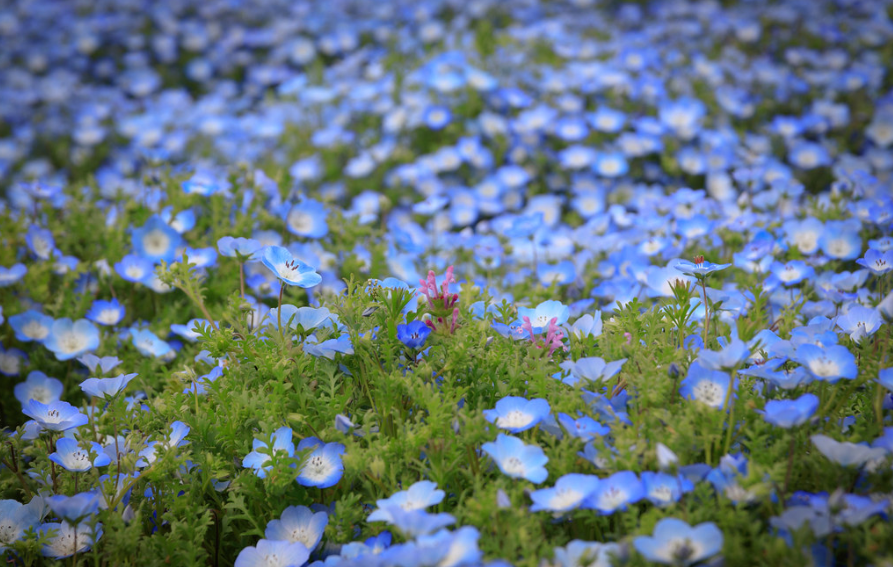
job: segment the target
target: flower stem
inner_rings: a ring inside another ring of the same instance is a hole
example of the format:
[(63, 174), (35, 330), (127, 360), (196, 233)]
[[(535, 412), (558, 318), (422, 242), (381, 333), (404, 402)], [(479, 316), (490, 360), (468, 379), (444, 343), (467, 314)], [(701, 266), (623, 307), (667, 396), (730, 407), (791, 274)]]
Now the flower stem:
[(784, 485), (783, 490), (783, 494), (785, 498), (788, 493), (789, 484), (793, 466), (794, 457), (794, 453), (796, 446), (796, 434), (792, 432), (791, 440), (789, 450), (787, 468), (786, 472)]
[(732, 435), (735, 423), (734, 422), (735, 404), (731, 402), (732, 393), (734, 386), (734, 374), (730, 374), (729, 385), (727, 390), (726, 397), (724, 404), (724, 410), (729, 412), (729, 421), (724, 454), (728, 454), (731, 447)]
[(705, 311), (704, 331), (703, 342), (703, 348), (706, 349), (707, 348), (707, 344), (709, 332), (710, 317), (709, 308), (706, 289), (706, 278), (700, 278), (699, 280), (702, 288)]

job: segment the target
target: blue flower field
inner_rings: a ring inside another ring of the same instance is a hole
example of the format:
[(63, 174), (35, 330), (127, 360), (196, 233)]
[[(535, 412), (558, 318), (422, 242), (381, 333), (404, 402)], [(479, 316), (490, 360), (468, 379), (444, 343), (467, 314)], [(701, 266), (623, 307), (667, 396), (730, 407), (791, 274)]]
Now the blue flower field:
[(9, 567), (396, 567), (893, 566), (893, 0), (9, 0), (0, 4), (0, 558)]

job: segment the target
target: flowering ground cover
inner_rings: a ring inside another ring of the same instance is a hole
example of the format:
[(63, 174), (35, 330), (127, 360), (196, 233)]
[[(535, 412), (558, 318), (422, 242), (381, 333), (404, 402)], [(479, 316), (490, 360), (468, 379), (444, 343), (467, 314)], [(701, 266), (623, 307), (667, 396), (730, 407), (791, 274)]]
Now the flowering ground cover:
[(671, 565), (893, 565), (893, 184), (893, 7), (882, 0), (804, 0), (728, 2), (546, 0), (292, 1), (22, 1), (0, 6), (0, 421), (0, 553), (7, 565), (181, 566), (564, 567)]

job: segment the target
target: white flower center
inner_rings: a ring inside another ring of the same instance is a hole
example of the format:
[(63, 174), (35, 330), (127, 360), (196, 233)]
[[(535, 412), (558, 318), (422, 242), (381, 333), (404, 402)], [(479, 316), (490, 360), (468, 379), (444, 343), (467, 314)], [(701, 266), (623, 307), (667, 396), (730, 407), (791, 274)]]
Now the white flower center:
[(22, 327), (22, 333), (29, 338), (36, 340), (41, 340), (47, 337), (49, 333), (49, 328), (43, 325), (38, 320), (32, 320)]
[(559, 510), (568, 508), (576, 505), (580, 501), (582, 494), (574, 490), (566, 489), (557, 489), (550, 502), (550, 506), (552, 509)]
[(97, 321), (101, 323), (111, 325), (115, 324), (118, 320), (119, 312), (117, 309), (103, 309), (97, 317)]
[(497, 422), (497, 426), (504, 428), (520, 428), (530, 424), (533, 420), (533, 416), (525, 413), (519, 410), (512, 410), (505, 415), (498, 418)]
[(502, 468), (505, 474), (515, 477), (518, 476), (522, 476), (525, 472), (525, 467), (521, 460), (516, 457), (511, 457), (502, 461)]
[(331, 468), (324, 458), (321, 456), (317, 455), (310, 458), (301, 475), (310, 480), (316, 482), (324, 480), (329, 474)]
[(288, 224), (293, 230), (295, 232), (299, 234), (310, 232), (314, 225), (313, 217), (309, 214), (301, 211), (292, 211), (288, 217)]
[(695, 399), (708, 405), (716, 407), (723, 402), (724, 394), (723, 389), (715, 383), (709, 380), (703, 380), (693, 387), (693, 391)]
[(809, 362), (809, 369), (817, 376), (826, 378), (839, 375), (839, 365), (835, 362), (823, 356)]
[(155, 229), (146, 234), (143, 240), (143, 245), (146, 252), (153, 256), (157, 256), (162, 255), (167, 252), (171, 241), (165, 232), (159, 229)]

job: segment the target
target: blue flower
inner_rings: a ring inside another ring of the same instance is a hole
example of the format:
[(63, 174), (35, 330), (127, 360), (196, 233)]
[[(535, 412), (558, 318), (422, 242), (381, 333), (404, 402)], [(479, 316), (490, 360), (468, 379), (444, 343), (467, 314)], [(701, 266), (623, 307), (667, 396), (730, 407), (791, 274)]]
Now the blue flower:
[(694, 262), (679, 260), (672, 266), (683, 274), (699, 278), (703, 278), (715, 272), (728, 268), (732, 264), (715, 264), (704, 260), (702, 256), (697, 256)]
[(437, 489), (437, 484), (431, 481), (417, 481), (406, 490), (398, 492), (386, 499), (381, 499), (376, 501), (378, 509), (372, 512), (368, 518), (369, 521), (385, 520), (389, 515), (384, 510), (391, 508), (398, 508), (409, 511), (414, 510), (421, 510), (440, 503), (445, 496), (444, 491)]
[(121, 360), (113, 356), (101, 357), (91, 354), (86, 354), (76, 359), (83, 364), (91, 373), (96, 373), (98, 369), (101, 374), (109, 372), (118, 366), (121, 362)]
[(41, 551), (42, 555), (60, 560), (89, 550), (102, 535), (102, 523), (97, 523), (95, 528), (86, 522), (73, 525), (67, 521), (59, 523), (47, 523), (40, 526), (38, 532), (42, 534), (47, 534), (54, 530), (56, 534), (45, 543)]
[(310, 552), (303, 543), (286, 541), (274, 541), (262, 539), (257, 542), (256, 546), (250, 546), (242, 549), (236, 559), (234, 567), (298, 567), (304, 565), (309, 558)]
[(513, 478), (522, 478), (537, 484), (543, 482), (549, 475), (544, 465), (549, 461), (541, 448), (535, 445), (525, 445), (520, 439), (499, 433), (495, 442), (490, 442), (482, 444), (482, 450), (490, 456), (503, 474)]
[[(679, 501), (683, 493), (692, 491), (694, 487), (692, 482), (680, 474), (676, 476), (662, 472), (656, 472), (646, 471), (642, 473), (641, 478), (645, 493), (645, 498), (660, 507), (666, 506), (674, 502)], [(661, 449), (659, 444), (658, 449), (658, 455), (660, 459)], [(669, 450), (664, 447), (667, 452)]]
[(616, 543), (608, 543), (590, 542), (578, 540), (572, 540), (564, 547), (554, 548), (555, 560), (553, 564), (556, 567), (608, 567), (621, 564), (626, 553), (622, 544)]
[(588, 498), (585, 507), (596, 509), (603, 514), (611, 514), (619, 510), (625, 510), (631, 504), (640, 501), (645, 495), (644, 486), (635, 473), (631, 471), (620, 471), (600, 481), (595, 489)]
[(63, 383), (55, 378), (49, 377), (41, 371), (30, 371), (25, 381), (18, 384), (14, 387), (14, 394), (17, 400), (25, 407), (28, 401), (33, 399), (44, 404), (49, 404), (60, 400), (63, 389)]
[(854, 260), (860, 257), (862, 249), (862, 240), (860, 234), (862, 226), (861, 222), (855, 219), (850, 219), (845, 221), (828, 221), (819, 239), (819, 245), (822, 251), (830, 258), (842, 260)]
[(23, 364), (27, 363), (29, 357), (22, 351), (15, 348), (4, 349), (0, 343), (0, 374), (7, 376), (18, 376), (22, 368)]
[(810, 373), (818, 379), (833, 383), (843, 378), (851, 380), (855, 379), (858, 373), (855, 357), (847, 348), (841, 345), (831, 345), (824, 348), (813, 344), (803, 344), (797, 347), (794, 358), (799, 363), (808, 369)]
[(312, 448), (297, 477), (297, 482), (303, 486), (325, 488), (333, 486), (339, 482), (342, 476), (344, 468), (341, 456), (345, 451), (345, 446), (340, 443), (324, 443), (313, 436), (302, 440), (297, 447), (298, 451)]
[(811, 441), (822, 454), (830, 460), (844, 466), (855, 466), (860, 467), (870, 461), (878, 461), (884, 459), (887, 455), (887, 451), (882, 447), (870, 447), (864, 443), (839, 442), (825, 435), (817, 434), (810, 437)]
[(491, 423), (495, 423), (497, 427), (516, 433), (532, 428), (541, 422), (550, 412), (550, 407), (547, 401), (540, 398), (529, 400), (522, 397), (508, 396), (496, 402), (495, 409), (485, 410), (483, 412), (485, 418)]
[(889, 368), (881, 369), (879, 371), (878, 383), (887, 389), (893, 392), (893, 367)]
[(16, 264), (8, 268), (0, 265), (0, 287), (7, 287), (16, 283), (22, 279), (27, 272), (27, 267), (23, 264)]
[(35, 341), (40, 342), (44, 341), (50, 334), (54, 319), (35, 310), (29, 310), (9, 317), (9, 324), (14, 330), (16, 339), (23, 342)]
[(324, 533), (328, 520), (328, 514), (323, 511), (315, 513), (305, 506), (288, 506), (282, 513), (279, 519), (270, 521), (267, 525), (263, 536), (270, 540), (302, 543), (310, 552), (317, 547)]
[(726, 343), (725, 339), (720, 336), (720, 341), (723, 347), (720, 351), (703, 350), (699, 350), (697, 362), (705, 369), (710, 370), (730, 370), (734, 368), (749, 357), (750, 353), (745, 343), (735, 337), (731, 342)]
[(866, 337), (871, 336), (877, 332), (883, 323), (883, 320), (878, 310), (873, 308), (860, 305), (851, 305), (845, 314), (837, 318), (837, 325), (843, 330), (848, 333), (853, 341), (858, 344)]
[(43, 429), (53, 431), (65, 431), (69, 429), (76, 428), (88, 423), (89, 417), (80, 413), (79, 409), (63, 401), (55, 401), (48, 404), (44, 404), (34, 399), (29, 399), (22, 413), (35, 420)]
[[(284, 453), (287, 457), (294, 457), (295, 446), (292, 439), (293, 433), (291, 429), (287, 427), (281, 427), (272, 434), (270, 442), (254, 439), (252, 443), (253, 450), (245, 456), (242, 462), (242, 467), (254, 469), (255, 474), (262, 479), (266, 477), (266, 472), (272, 468), (271, 460), (273, 455), (280, 455)], [(261, 453), (260, 450), (264, 448), (265, 452)]]
[(756, 410), (764, 416), (765, 421), (773, 425), (784, 428), (791, 428), (804, 424), (816, 411), (819, 404), (819, 398), (813, 394), (807, 393), (795, 400), (772, 400), (767, 402), (764, 410)]
[(436, 130), (440, 130), (449, 124), (452, 118), (452, 114), (449, 108), (445, 106), (434, 105), (426, 108), (423, 113), (422, 120), (429, 129)]
[(540, 333), (547, 327), (552, 319), (556, 319), (556, 325), (560, 326), (567, 322), (570, 314), (569, 307), (556, 300), (548, 300), (541, 303), (534, 309), (523, 307), (518, 307), (518, 316), (522, 321), (525, 316), (529, 318), (535, 332)]
[(145, 448), (138, 453), (139, 458), (136, 463), (136, 467), (144, 467), (153, 464), (157, 458), (157, 452), (159, 448), (168, 450), (185, 446), (191, 443), (185, 439), (191, 428), (181, 421), (173, 421), (170, 427), (170, 433), (167, 439), (158, 441), (148, 442)]
[(45, 498), (46, 503), (57, 517), (75, 525), (79, 523), (85, 518), (94, 514), (98, 511), (100, 498), (98, 492), (84, 492), (72, 496), (56, 495)]
[(326, 220), (328, 211), (322, 203), (311, 199), (307, 199), (291, 207), (284, 218), (287, 228), (292, 234), (303, 237), (316, 239), (327, 235), (329, 229)]
[(278, 308), (271, 309), (267, 319), (274, 329), (278, 329), (278, 322), (280, 318), (284, 326), (296, 330), (300, 328), (304, 331), (310, 331), (321, 326), (325, 327), (330, 326), (332, 322), (337, 320), (337, 316), (333, 314), (325, 307), (316, 308), (308, 307), (302, 307), (298, 308), (293, 305), (285, 304), (281, 308), (281, 317)]
[(397, 325), (397, 337), (406, 347), (416, 349), (422, 347), (426, 341), (427, 337), (432, 333), (431, 328), (424, 322), (420, 320), (416, 320), (410, 323)]
[(152, 215), (143, 226), (132, 230), (132, 242), (133, 248), (137, 254), (153, 262), (163, 261), (170, 262), (174, 260), (178, 249), (183, 243), (182, 237), (176, 230), (172, 228), (158, 215)]
[(158, 358), (162, 357), (170, 353), (172, 349), (171, 345), (158, 337), (148, 329), (130, 329), (130, 333), (134, 347), (144, 356)]
[(96, 326), (86, 319), (80, 319), (75, 322), (67, 318), (54, 320), (49, 336), (44, 341), (44, 346), (55, 354), (56, 358), (62, 361), (77, 357), (98, 348), (100, 341), (99, 332)]
[(674, 518), (662, 518), (654, 528), (653, 536), (639, 536), (634, 539), (633, 544), (637, 551), (650, 561), (672, 565), (692, 565), (717, 554), (721, 551), (723, 543), (723, 534), (714, 523), (708, 522), (692, 527), (684, 521)]
[(154, 274), (154, 266), (151, 260), (142, 256), (135, 254), (128, 254), (119, 262), (115, 264), (114, 269), (124, 280), (136, 283), (141, 283), (149, 277)]
[(83, 381), (80, 385), (83, 392), (90, 396), (101, 398), (113, 398), (127, 387), (130, 381), (137, 376), (137, 372), (130, 374), (122, 374), (116, 377), (110, 378), (89, 378)]
[(32, 224), (26, 233), (26, 243), (29, 249), (36, 258), (43, 260), (47, 260), (54, 255), (58, 257), (61, 253), (56, 249), (53, 235), (50, 230)]
[[(730, 378), (728, 374), (718, 371), (712, 371), (703, 367), (696, 361), (690, 366), (686, 377), (682, 382), (679, 391), (680, 395), (687, 399), (698, 401), (716, 409), (723, 409), (730, 384)], [(736, 377), (733, 385), (732, 383), (733, 393), (737, 386), (738, 379)]]
[(856, 260), (856, 263), (863, 266), (872, 272), (876, 276), (880, 276), (892, 270), (893, 270), (893, 250), (888, 250), (883, 252), (870, 248), (865, 252), (864, 257)]
[[(110, 464), (111, 460), (109, 456), (104, 452), (102, 446), (97, 443), (92, 443), (92, 451), (88, 451), (80, 447), (77, 441), (73, 439), (65, 437), (61, 437), (56, 440), (56, 452), (49, 455), (49, 459), (70, 472), (85, 472), (94, 466), (98, 467)], [(98, 455), (91, 461), (91, 453)]]
[(610, 428), (601, 424), (590, 417), (586, 416), (575, 419), (567, 413), (558, 413), (558, 422), (566, 429), (571, 437), (578, 438), (588, 441), (597, 436), (603, 436), (610, 433)]
[(40, 510), (43, 506), (43, 499), (39, 496), (33, 498), (27, 506), (15, 500), (0, 500), (0, 537), (0, 553), (5, 553), (10, 545), (22, 539), (26, 530), (37, 525), (41, 518)]
[(530, 497), (533, 501), (530, 511), (534, 512), (538, 511), (565, 512), (578, 508), (593, 494), (598, 487), (600, 481), (597, 476), (572, 473), (563, 476), (556, 481), (554, 487), (537, 490), (531, 493)]
[(262, 262), (269, 269), (286, 285), (308, 288), (318, 285), (322, 280), (321, 276), (310, 266), (293, 257), (291, 253), (285, 248), (280, 246), (267, 246), (262, 253)]
[(407, 509), (397, 506), (388, 506), (378, 510), (379, 514), (377, 518), (373, 520), (370, 515), (370, 521), (384, 521), (396, 528), (409, 538), (430, 534), (442, 528), (455, 523), (455, 518), (450, 514), (446, 513), (430, 514), (418, 509)]
[(241, 261), (247, 261), (249, 262), (258, 260), (258, 252), (263, 248), (263, 244), (257, 240), (248, 238), (226, 236), (219, 239), (217, 244), (219, 253), (224, 256), (237, 258)]
[(587, 357), (574, 361), (565, 361), (560, 364), (560, 368), (569, 373), (566, 377), (560, 378), (560, 373), (558, 376), (562, 382), (571, 386), (575, 386), (578, 382), (582, 381), (588, 384), (602, 382), (611, 378), (620, 372), (627, 359), (622, 359), (608, 363), (599, 357)]
[(117, 325), (123, 318), (125, 314), (124, 306), (114, 297), (112, 300), (95, 300), (90, 309), (85, 316), (88, 319), (102, 325), (111, 326)]
[(354, 354), (353, 346), (350, 340), (350, 336), (345, 333), (336, 338), (318, 342), (315, 335), (311, 335), (304, 341), (304, 352), (313, 356), (322, 357), (333, 360), (336, 353), (347, 354)]

